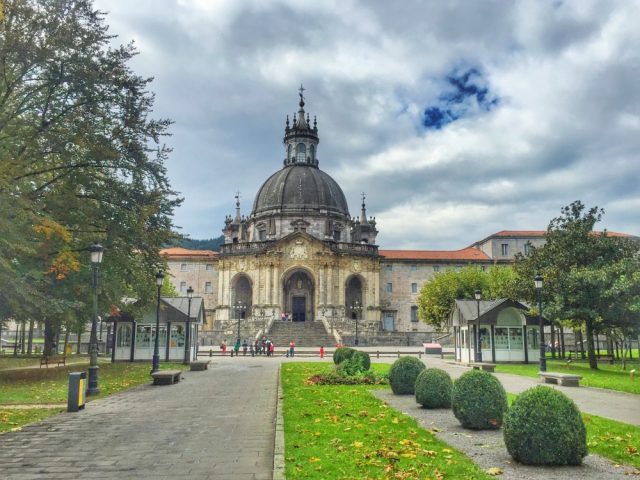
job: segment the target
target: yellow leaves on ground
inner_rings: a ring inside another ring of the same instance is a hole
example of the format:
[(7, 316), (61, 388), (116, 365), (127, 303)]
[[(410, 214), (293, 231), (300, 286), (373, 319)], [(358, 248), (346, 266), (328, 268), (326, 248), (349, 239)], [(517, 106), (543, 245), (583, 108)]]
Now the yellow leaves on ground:
[(492, 467), (486, 470), (486, 471), (489, 475), (496, 476), (503, 474), (503, 470), (498, 467)]

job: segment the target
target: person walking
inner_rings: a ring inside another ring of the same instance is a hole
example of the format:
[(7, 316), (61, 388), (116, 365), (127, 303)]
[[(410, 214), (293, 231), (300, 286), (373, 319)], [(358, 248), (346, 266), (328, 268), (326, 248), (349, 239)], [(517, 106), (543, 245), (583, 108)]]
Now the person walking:
[(222, 355), (224, 356), (226, 355), (226, 351), (227, 347), (225, 341), (223, 341), (220, 346), (221, 352), (222, 350)]
[(242, 345), (243, 351), (243, 356), (246, 356), (247, 354), (248, 349), (248, 345), (246, 340), (244, 340)]
[(290, 357), (294, 357), (295, 349), (295, 342), (292, 340), (291, 339), (289, 346), (289, 355)]
[(234, 346), (235, 355), (238, 356), (240, 348), (241, 342), (240, 344), (240, 339), (237, 339), (237, 340)]
[(320, 346), (319, 355), (322, 360), (324, 357), (324, 347), (322, 346)]
[(275, 346), (273, 342), (269, 341), (269, 356), (273, 357), (275, 350)]

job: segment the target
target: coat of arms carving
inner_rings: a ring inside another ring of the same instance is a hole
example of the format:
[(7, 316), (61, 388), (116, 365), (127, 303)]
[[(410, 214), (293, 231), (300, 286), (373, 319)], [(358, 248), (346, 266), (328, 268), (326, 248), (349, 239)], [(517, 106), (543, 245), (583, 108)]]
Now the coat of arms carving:
[(303, 241), (298, 240), (291, 248), (290, 253), (290, 258), (298, 260), (302, 260), (307, 259), (308, 255), (306, 246)]

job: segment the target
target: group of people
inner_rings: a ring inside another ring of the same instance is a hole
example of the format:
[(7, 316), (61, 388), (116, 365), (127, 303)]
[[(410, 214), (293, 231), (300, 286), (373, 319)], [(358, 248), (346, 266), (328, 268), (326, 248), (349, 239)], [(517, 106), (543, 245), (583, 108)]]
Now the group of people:
[[(243, 357), (250, 353), (252, 357), (256, 355), (265, 355), (268, 357), (273, 357), (275, 350), (275, 346), (273, 342), (265, 336), (260, 339), (256, 339), (254, 343), (248, 343), (245, 339), (241, 343), (239, 338), (231, 351), (231, 356), (239, 356), (240, 349), (242, 348)], [(287, 357), (295, 357), (295, 343), (292, 339), (286, 352)], [(224, 340), (219, 347), (223, 355), (226, 355), (227, 347), (226, 343)], [(324, 358), (324, 346), (320, 346), (319, 353), (320, 358)]]

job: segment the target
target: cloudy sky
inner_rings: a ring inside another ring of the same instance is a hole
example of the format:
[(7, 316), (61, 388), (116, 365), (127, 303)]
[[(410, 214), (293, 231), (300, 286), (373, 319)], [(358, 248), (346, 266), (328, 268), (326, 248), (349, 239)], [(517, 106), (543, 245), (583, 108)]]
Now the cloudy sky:
[(174, 221), (192, 239), (220, 236), (225, 214), (233, 212), (235, 190), (240, 190), (243, 213), (249, 214), (256, 191), (268, 176), (282, 167), (284, 116), (297, 110), (299, 84), (304, 83), (308, 112), (318, 117), (320, 167), (340, 182), (354, 216), (359, 212), (360, 192), (367, 192), (368, 213), (377, 217), (380, 233), (377, 242), (384, 248), (459, 249), (501, 229), (544, 229), (561, 207), (577, 199), (606, 209), (602, 228), (640, 235), (640, 1), (469, 1), (231, 0), (96, 0), (96, 7), (108, 12), (107, 22), (121, 44), (133, 40), (140, 52), (132, 67), (143, 76), (155, 76), (156, 114), (175, 120), (169, 144), (175, 149), (167, 166), (173, 186), (186, 198)]

